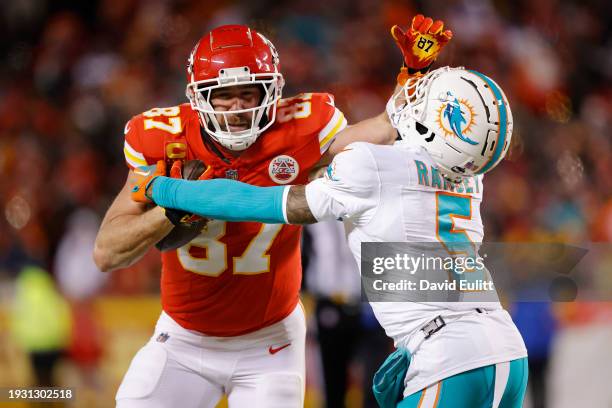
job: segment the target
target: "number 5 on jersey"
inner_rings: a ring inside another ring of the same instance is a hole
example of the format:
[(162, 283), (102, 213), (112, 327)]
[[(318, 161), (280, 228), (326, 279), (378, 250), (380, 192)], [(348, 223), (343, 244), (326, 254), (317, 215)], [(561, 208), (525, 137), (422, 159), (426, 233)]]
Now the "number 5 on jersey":
[[(206, 232), (200, 235), (188, 244), (178, 249), (177, 253), (179, 261), (185, 270), (202, 275), (216, 277), (220, 275), (228, 268), (227, 261), (227, 245), (219, 240), (226, 234), (226, 222), (220, 221), (211, 221)], [(270, 272), (270, 261), (267, 252), (283, 226), (282, 224), (262, 224), (261, 229), (250, 242), (240, 257), (232, 257), (232, 269), (234, 274), (256, 274)], [(206, 252), (204, 257), (194, 257), (190, 251), (196, 247)]]
[[(442, 244), (448, 253), (456, 259), (461, 258), (464, 260), (471, 259), (473, 264), (478, 256), (475, 244), (470, 239), (465, 229), (455, 227), (455, 218), (467, 220), (471, 220), (472, 216), (472, 196), (445, 192), (436, 192), (436, 234), (438, 239)], [(482, 281), (485, 277), (484, 270), (479, 270), (479, 268), (465, 268), (465, 272), (461, 272), (455, 269), (452, 272), (455, 280)]]

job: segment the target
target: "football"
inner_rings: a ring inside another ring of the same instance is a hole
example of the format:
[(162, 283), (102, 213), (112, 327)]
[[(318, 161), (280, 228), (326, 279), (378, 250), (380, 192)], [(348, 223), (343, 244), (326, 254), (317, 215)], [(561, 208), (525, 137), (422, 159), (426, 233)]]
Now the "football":
[[(183, 224), (177, 225), (163, 238), (155, 246), (161, 251), (165, 251), (174, 250), (188, 243), (201, 233), (202, 229), (205, 227), (209, 220), (205, 218), (196, 217), (196, 220)], [(187, 160), (183, 165), (182, 173), (183, 179), (190, 180), (195, 180), (199, 178), (206, 169), (206, 165), (200, 160)], [(169, 209), (167, 212), (173, 212), (172, 216), (168, 215), (170, 219), (176, 218), (179, 219), (190, 215), (181, 211)]]

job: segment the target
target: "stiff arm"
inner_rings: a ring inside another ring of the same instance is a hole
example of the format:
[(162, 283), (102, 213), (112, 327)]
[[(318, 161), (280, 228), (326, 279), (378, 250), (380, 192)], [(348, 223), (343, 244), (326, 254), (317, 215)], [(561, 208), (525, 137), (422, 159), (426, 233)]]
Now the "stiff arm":
[(380, 183), (375, 161), (366, 143), (354, 143), (337, 155), (324, 173), (324, 177), (313, 181), (305, 186), (288, 186), (258, 187), (232, 180), (222, 179), (199, 181), (178, 180), (165, 177), (157, 177), (152, 182), (152, 200), (161, 207), (179, 209), (210, 218), (231, 221), (254, 221), (268, 223), (308, 224), (329, 219), (345, 219), (357, 224), (369, 221), (378, 204)]

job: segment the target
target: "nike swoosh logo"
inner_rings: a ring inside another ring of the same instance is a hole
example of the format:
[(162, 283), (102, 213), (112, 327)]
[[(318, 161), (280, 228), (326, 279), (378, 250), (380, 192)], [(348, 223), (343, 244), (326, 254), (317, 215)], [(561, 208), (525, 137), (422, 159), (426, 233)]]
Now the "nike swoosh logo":
[(290, 346), (291, 344), (292, 343), (288, 343), (284, 345), (277, 348), (273, 348), (271, 345), (269, 348), (269, 350), (268, 350), (271, 355), (275, 354), (283, 349), (284, 349)]
[(335, 107), (334, 101), (331, 95), (328, 95), (328, 99), (330, 99), (325, 103), (332, 107)]

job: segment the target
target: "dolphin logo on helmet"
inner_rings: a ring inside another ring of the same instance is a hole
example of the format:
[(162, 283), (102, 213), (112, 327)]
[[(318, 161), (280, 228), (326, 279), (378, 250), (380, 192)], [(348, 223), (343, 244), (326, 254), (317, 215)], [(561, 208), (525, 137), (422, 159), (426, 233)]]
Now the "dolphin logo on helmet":
[[(456, 97), (453, 102), (448, 102), (444, 110), (443, 116), (448, 120), (450, 128), (457, 137), (463, 141), (468, 143), (472, 145), (476, 145), (479, 143), (475, 141), (462, 134), (461, 126), (467, 122), (461, 109), (461, 105)], [(447, 95), (451, 96), (451, 92), (447, 92)]]

